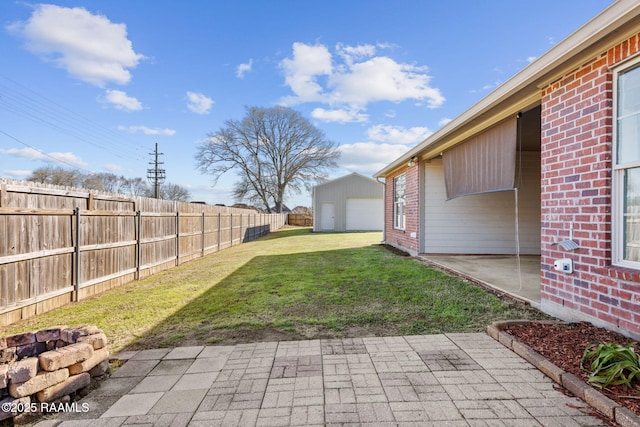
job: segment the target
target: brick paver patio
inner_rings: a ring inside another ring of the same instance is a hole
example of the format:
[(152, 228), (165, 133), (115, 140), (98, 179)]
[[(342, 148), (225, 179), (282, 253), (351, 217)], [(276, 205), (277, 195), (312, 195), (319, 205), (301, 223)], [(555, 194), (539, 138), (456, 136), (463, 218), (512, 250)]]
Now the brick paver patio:
[(140, 425), (151, 426), (332, 426), (352, 425), (391, 426), (507, 426), (598, 426), (607, 424), (590, 414), (586, 404), (559, 391), (554, 383), (532, 365), (484, 333), (356, 338), (159, 349), (118, 354), (126, 363), (82, 401), (88, 404), (89, 412), (66, 413), (53, 420), (42, 421), (36, 426), (87, 427)]

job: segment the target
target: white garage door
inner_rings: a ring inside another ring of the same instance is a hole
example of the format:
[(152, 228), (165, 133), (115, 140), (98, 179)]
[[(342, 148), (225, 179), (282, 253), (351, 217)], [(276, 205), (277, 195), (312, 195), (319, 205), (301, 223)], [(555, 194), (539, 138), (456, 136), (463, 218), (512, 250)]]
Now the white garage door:
[(346, 230), (355, 231), (382, 231), (384, 222), (384, 208), (382, 199), (370, 199), (348, 198), (346, 208)]

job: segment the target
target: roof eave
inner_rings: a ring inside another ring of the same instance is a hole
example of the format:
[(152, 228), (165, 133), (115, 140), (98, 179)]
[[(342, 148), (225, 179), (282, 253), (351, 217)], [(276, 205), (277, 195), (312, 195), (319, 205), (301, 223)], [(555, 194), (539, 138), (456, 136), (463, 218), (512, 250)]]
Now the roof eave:
[(548, 83), (557, 78), (557, 69), (564, 69), (563, 64), (571, 62), (578, 56), (582, 55), (617, 29), (636, 18), (640, 15), (640, 3), (635, 0), (618, 0), (548, 51), (494, 90), (467, 110), (388, 165), (373, 175), (377, 178), (384, 177), (403, 166), (414, 156), (420, 156), (432, 147), (441, 145), (447, 138), (467, 126), (485, 112), (495, 109), (511, 100), (512, 105), (514, 97), (529, 98), (534, 92), (539, 94), (539, 89), (544, 83)]

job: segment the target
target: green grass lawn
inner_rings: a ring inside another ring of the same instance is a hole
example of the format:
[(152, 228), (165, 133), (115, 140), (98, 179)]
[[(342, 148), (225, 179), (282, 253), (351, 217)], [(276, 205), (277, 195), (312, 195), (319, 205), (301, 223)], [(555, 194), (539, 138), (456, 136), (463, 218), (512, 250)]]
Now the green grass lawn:
[(523, 318), (534, 319), (546, 318), (542, 313), (524, 304), (497, 297), (471, 284), (428, 267), (411, 258), (394, 254), (381, 245), (382, 233), (312, 233), (307, 227), (278, 231), (258, 240), (224, 250), (145, 279), (2, 329), (3, 335), (56, 325), (94, 324), (106, 332), (113, 350), (185, 345), (247, 342), (269, 340), (481, 331), (494, 320)]

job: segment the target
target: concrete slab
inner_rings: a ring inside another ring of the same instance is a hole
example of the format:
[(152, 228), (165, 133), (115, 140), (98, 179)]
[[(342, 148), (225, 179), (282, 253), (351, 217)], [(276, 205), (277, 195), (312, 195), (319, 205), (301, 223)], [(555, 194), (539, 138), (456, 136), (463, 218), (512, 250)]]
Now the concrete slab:
[(150, 360), (154, 359), (157, 360), (161, 359), (169, 353), (170, 349), (164, 348), (159, 349), (150, 349), (138, 351), (135, 355), (132, 356), (130, 360)]
[(185, 373), (193, 363), (193, 360), (187, 359), (178, 359), (176, 360), (161, 360), (154, 368), (149, 374), (150, 376), (157, 375), (181, 375)]
[(236, 346), (206, 346), (203, 350), (198, 356), (198, 358), (227, 358), (234, 350)]
[(226, 363), (228, 358), (226, 357), (214, 357), (210, 358), (199, 358), (192, 362), (186, 373), (190, 374), (201, 373), (214, 372), (218, 372), (222, 370)]
[(100, 418), (118, 417), (140, 415), (146, 415), (152, 407), (163, 397), (164, 393), (160, 392), (156, 392), (152, 393), (127, 394), (123, 396), (110, 407), (106, 412), (102, 414)]
[(156, 358), (151, 360), (130, 360), (118, 369), (112, 374), (112, 378), (133, 377), (143, 377), (149, 374), (156, 366), (160, 362)]
[(419, 257), (435, 266), (473, 280), (478, 281), (485, 285), (528, 302), (534, 306), (540, 306), (540, 256), (533, 256), (525, 255), (518, 257), (513, 256), (453, 255), (423, 255)]
[(209, 389), (212, 385), (218, 375), (218, 372), (207, 372), (205, 373), (191, 374), (187, 374), (183, 375), (177, 383), (173, 386), (172, 390), (184, 390), (205, 389)]
[(188, 347), (179, 347), (175, 348), (169, 352), (166, 356), (164, 356), (163, 360), (178, 359), (191, 359), (195, 358), (204, 350), (205, 346), (192, 346)]
[(92, 420), (101, 414), (105, 412), (118, 401), (121, 396), (95, 396), (91, 394), (82, 399), (82, 403), (89, 409), (85, 412), (79, 411), (59, 413), (58, 419), (63, 421), (68, 420)]
[(145, 377), (127, 377), (117, 378), (113, 377), (106, 381), (101, 382), (97, 388), (91, 391), (91, 397), (121, 396), (127, 393), (137, 385)]
[(109, 359), (111, 361), (117, 360), (121, 361), (125, 361), (129, 360), (135, 356), (139, 351), (122, 351), (117, 353), (110, 356)]
[(140, 393), (162, 392), (170, 390), (180, 379), (181, 375), (150, 375), (146, 377), (130, 391), (131, 394)]
[(120, 427), (126, 421), (126, 417), (119, 417), (117, 418), (108, 418), (95, 420), (95, 419), (63, 421), (58, 427)]
[(198, 390), (172, 390), (164, 394), (148, 413), (152, 414), (186, 413), (194, 413), (204, 398), (208, 390), (206, 389), (200, 389)]

